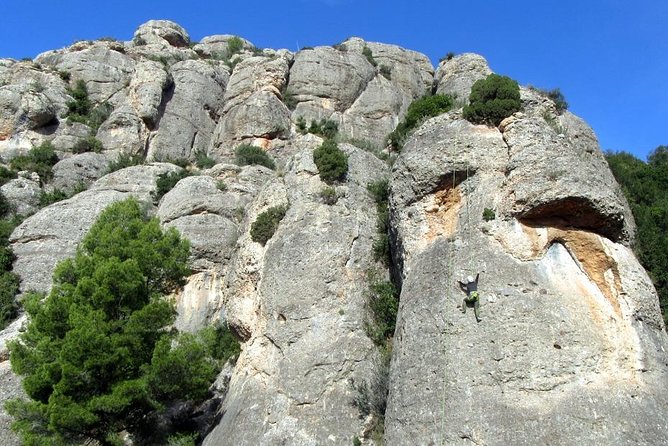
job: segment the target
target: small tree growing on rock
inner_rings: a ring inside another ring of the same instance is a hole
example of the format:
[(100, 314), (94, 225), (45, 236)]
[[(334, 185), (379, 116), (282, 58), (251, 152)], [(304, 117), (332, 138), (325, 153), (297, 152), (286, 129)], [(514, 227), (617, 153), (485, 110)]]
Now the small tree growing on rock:
[(463, 117), (473, 123), (498, 126), (501, 121), (521, 109), (521, 105), (519, 87), (517, 82), (506, 76), (503, 76), (492, 73), (487, 78), (476, 81), (473, 85), (469, 98), (469, 104), (464, 107), (463, 112)]
[(273, 236), (278, 227), (280, 222), (286, 214), (289, 206), (283, 205), (281, 206), (275, 206), (270, 208), (258, 215), (257, 219), (252, 223), (250, 233), (252, 240), (263, 245)]
[(38, 294), (25, 299), (25, 308), (31, 319), (25, 332), (10, 344), (12, 370), (23, 377), (23, 386), (30, 400), (18, 399), (7, 402), (6, 408), (15, 419), (13, 426), (25, 444), (39, 445), (91, 444), (93, 440), (102, 446), (121, 445), (120, 431), (140, 432), (149, 414), (174, 400), (201, 399), (216, 375), (216, 369), (206, 341), (189, 336), (179, 337), (169, 328), (175, 317), (174, 303), (163, 297), (183, 285), (189, 271), (186, 265), (190, 245), (173, 229), (162, 231), (157, 218), (147, 219), (136, 200), (129, 199), (112, 205), (103, 212), (79, 246), (76, 256), (59, 264), (55, 271), (52, 291), (45, 300)]

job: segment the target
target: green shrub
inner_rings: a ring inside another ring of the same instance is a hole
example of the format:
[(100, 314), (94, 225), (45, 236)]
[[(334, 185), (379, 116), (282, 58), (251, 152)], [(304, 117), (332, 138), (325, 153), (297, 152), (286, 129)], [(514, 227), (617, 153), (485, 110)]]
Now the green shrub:
[(51, 143), (47, 141), (38, 146), (32, 148), (27, 155), (18, 156), (11, 160), (10, 165), (13, 170), (18, 171), (27, 170), (25, 171), (35, 172), (39, 175), (41, 184), (47, 183), (53, 177), (52, 168), (59, 160)]
[(239, 53), (243, 48), (244, 47), (244, 43), (242, 39), (236, 36), (231, 37), (227, 42), (227, 56), (230, 57), (235, 54)]
[(240, 344), (229, 328), (228, 324), (221, 324), (215, 327), (207, 327), (199, 331), (198, 335), (202, 340), (209, 353), (210, 356), (218, 361), (221, 367), (230, 358), (235, 359), (240, 353)]
[[(0, 330), (5, 328), (9, 323), (18, 316), (18, 305), (16, 302), (15, 297), (19, 289), (19, 278), (15, 273), (10, 272), (8, 267), (5, 271), (0, 271)], [(4, 251), (9, 251), (9, 255), (12, 252), (7, 248), (3, 248)], [(11, 269), (11, 262), (9, 266)]]
[(67, 193), (59, 189), (54, 189), (53, 191), (49, 192), (42, 191), (40, 194), (39, 201), (40, 206), (43, 207), (47, 206), (56, 202), (64, 200), (70, 197)]
[(216, 186), (219, 191), (224, 192), (228, 190), (228, 187), (226, 183), (222, 180), (218, 180), (216, 183)]
[(432, 96), (425, 96), (414, 101), (409, 107), (404, 118), (389, 136), (388, 139), (389, 144), (396, 150), (401, 150), (410, 133), (427, 119), (444, 113), (450, 110), (453, 105), (453, 99), (447, 95), (434, 95)]
[(324, 204), (331, 205), (336, 204), (339, 198), (335, 188), (330, 186), (325, 186), (320, 190), (319, 195)]
[(78, 122), (86, 121), (85, 120), (92, 107), (92, 105), (88, 97), (88, 92), (86, 84), (83, 80), (79, 79), (75, 84), (74, 88), (68, 88), (68, 92), (73, 99), (73, 100), (67, 102), (68, 111), (67, 116), (72, 120)]
[(463, 117), (473, 123), (498, 126), (501, 121), (521, 109), (520, 92), (517, 82), (506, 76), (502, 76), (492, 73), (487, 78), (476, 81), (473, 86), (469, 98), (469, 104), (463, 108)]
[(248, 165), (260, 165), (273, 170), (276, 168), (275, 162), (271, 158), (262, 148), (247, 144), (242, 144), (235, 149), (236, 163), (241, 166)]
[(107, 120), (111, 114), (113, 110), (113, 106), (106, 102), (94, 107), (90, 112), (87, 117), (86, 124), (91, 127), (91, 132), (93, 135), (96, 134), (101, 124)]
[(140, 154), (132, 155), (126, 153), (122, 153), (118, 155), (116, 160), (109, 163), (107, 173), (110, 173), (129, 167), (142, 164), (143, 162), (143, 158)]
[(370, 318), (366, 325), (367, 335), (378, 345), (383, 345), (387, 340), (393, 336), (395, 328), (399, 302), (399, 293), (395, 286), (389, 281), (380, 281), (371, 276), (369, 288), (370, 292), (369, 298)]
[(303, 134), (309, 133), (308, 132), (308, 130), (306, 122), (303, 116), (299, 116), (296, 120), (296, 125), (298, 133)]
[(375, 59), (374, 60), (373, 54), (370, 48), (369, 47), (365, 45), (362, 51), (362, 55), (368, 60), (371, 65), (375, 67), (378, 65)]
[(318, 135), (326, 139), (334, 139), (338, 132), (338, 125), (336, 121), (331, 120), (322, 118), (318, 121), (312, 120), (308, 130), (304, 131), (300, 129), (300, 122), (297, 123), (299, 133), (310, 133)]
[(391, 80), (391, 74), (392, 72), (390, 67), (386, 65), (380, 65), (380, 69), (379, 70), (380, 74), (386, 78), (386, 79)]
[(391, 257), (389, 233), (389, 181), (386, 179), (382, 179), (368, 184), (367, 189), (372, 196), (376, 204), (377, 216), (377, 221), (376, 225), (377, 237), (374, 241), (372, 247), (373, 248), (374, 260), (382, 262), (388, 268), (391, 263)]
[(88, 152), (102, 153), (103, 149), (103, 143), (94, 136), (90, 135), (80, 140), (72, 148), (72, 153), (78, 154)]
[(637, 226), (633, 249), (641, 265), (645, 268), (657, 291), (661, 311), (665, 323), (668, 324), (668, 164), (668, 146), (659, 146), (648, 156), (647, 161), (640, 160), (632, 154), (623, 152), (613, 153), (606, 153), (606, 158), (612, 172), (619, 183), (630, 206)]
[(0, 218), (3, 218), (7, 216), (11, 213), (12, 209), (12, 207), (10, 203), (7, 199), (5, 195), (0, 191)]
[(12, 179), (18, 178), (17, 177), (17, 173), (3, 166), (0, 166), (0, 186), (1, 186), (5, 184)]
[(282, 206), (275, 206), (270, 208), (258, 215), (257, 219), (252, 223), (250, 233), (252, 240), (261, 244), (264, 246), (266, 243), (273, 235), (278, 228), (280, 222), (287, 213), (288, 207), (284, 205)]
[(68, 92), (73, 99), (65, 104), (68, 108), (67, 117), (69, 121), (82, 123), (90, 127), (92, 136), (96, 133), (100, 126), (110, 115), (113, 109), (112, 105), (106, 102), (94, 107), (89, 99), (86, 85), (83, 80), (78, 80), (75, 84), (74, 88), (68, 88)]
[(196, 166), (201, 169), (207, 169), (212, 167), (217, 163), (214, 159), (210, 157), (204, 152), (199, 151), (195, 153), (195, 162)]
[(176, 434), (168, 437), (167, 442), (167, 446), (196, 446), (196, 442), (198, 435), (194, 433), (182, 433)]
[(182, 179), (188, 177), (192, 175), (192, 173), (185, 169), (180, 170), (175, 172), (167, 172), (160, 174), (156, 180), (156, 189), (152, 195), (155, 202), (159, 202), (162, 197), (168, 192), (175, 187), (178, 182)]
[(439, 59), (439, 63), (441, 63), (445, 61), (448, 61), (454, 58), (455, 56), (456, 55), (452, 52), (448, 52), (447, 54)]
[(483, 215), (483, 219), (486, 221), (490, 221), (495, 219), (496, 217), (495, 213), (492, 209), (488, 208), (484, 208)]
[(59, 70), (58, 73), (59, 76), (63, 81), (68, 82), (70, 81), (71, 77), (71, 73), (65, 70)]
[(346, 154), (338, 148), (338, 145), (332, 140), (325, 140), (321, 146), (314, 150), (313, 155), (313, 160), (318, 168), (321, 180), (328, 184), (344, 180), (348, 171), (348, 158)]

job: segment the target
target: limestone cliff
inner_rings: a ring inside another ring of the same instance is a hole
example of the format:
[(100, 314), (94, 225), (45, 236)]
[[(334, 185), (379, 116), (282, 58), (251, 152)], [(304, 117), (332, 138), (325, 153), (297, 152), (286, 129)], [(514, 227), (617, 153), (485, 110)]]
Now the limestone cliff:
[[(390, 178), (391, 275), (402, 288), (393, 348), (384, 441), (387, 445), (662, 444), (668, 436), (668, 340), (653, 285), (629, 248), (635, 230), (632, 215), (604, 160), (592, 129), (570, 112), (559, 113), (550, 99), (531, 89), (521, 89), (522, 109), (495, 128), (468, 123), (458, 109), (426, 121), (412, 135), (392, 166), (376, 157), (413, 100), (432, 92), (454, 95), (463, 104), (474, 82), (492, 72), (481, 55), (462, 54), (433, 67), (426, 56), (399, 47), (352, 38), (335, 46), (290, 51), (255, 48), (250, 42), (227, 35), (212, 36), (194, 44), (184, 29), (169, 21), (152, 21), (140, 26), (131, 42), (87, 41), (39, 55), (34, 62), (0, 59), (0, 156), (5, 163), (47, 140), (56, 148), (60, 159), (48, 184), (28, 171), (1, 187), (18, 212), (29, 216), (11, 235), (22, 290), (48, 291), (55, 263), (69, 256), (105, 205), (134, 195), (167, 226), (173, 226), (192, 242), (191, 278), (176, 298), (179, 329), (192, 331), (224, 318), (242, 341), (242, 352), (230, 374), (215, 426), (205, 436), (204, 445), (350, 445), (357, 436), (366, 444), (377, 443), (355, 404), (355, 385), (373, 374), (378, 351), (366, 334), (368, 271), (384, 269), (373, 257), (377, 215), (367, 183)], [(337, 203), (327, 205), (319, 195), (324, 186), (311, 155), (323, 138), (298, 132), (298, 121), (328, 119), (338, 123), (340, 148), (350, 157), (347, 180), (336, 186)], [(66, 119), (73, 82), (84, 81), (93, 105), (108, 104), (110, 115), (98, 126)], [(265, 247), (250, 239), (250, 226), (261, 212), (276, 204), (289, 204), (287, 215)], [(217, 162), (213, 167), (195, 168), (156, 204), (152, 197), (159, 174), (178, 171), (177, 159), (194, 162), (205, 154)], [(455, 281), (480, 272), (482, 322), (459, 311), (463, 296)], [(234, 165), (234, 149), (243, 142), (260, 146), (278, 163), (277, 169)], [(2, 401), (20, 392), (16, 377), (9, 372), (4, 343), (20, 329), (21, 318), (2, 333)], [(74, 190), (81, 182), (89, 188), (69, 198), (38, 210), (41, 190)], [(145, 163), (106, 174), (108, 163), (122, 154), (139, 156)], [(104, 145), (100, 153), (76, 153), (75, 146), (93, 135)], [(3, 420), (0, 436), (2, 444), (18, 444)]]

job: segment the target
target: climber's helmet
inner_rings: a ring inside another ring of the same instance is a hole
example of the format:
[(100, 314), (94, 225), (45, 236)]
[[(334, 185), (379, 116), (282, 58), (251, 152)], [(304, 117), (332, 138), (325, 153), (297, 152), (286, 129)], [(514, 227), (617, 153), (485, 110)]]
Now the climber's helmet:
[(467, 278), (467, 282), (469, 283), (473, 283), (475, 282), (473, 277), (472, 276), (468, 276)]

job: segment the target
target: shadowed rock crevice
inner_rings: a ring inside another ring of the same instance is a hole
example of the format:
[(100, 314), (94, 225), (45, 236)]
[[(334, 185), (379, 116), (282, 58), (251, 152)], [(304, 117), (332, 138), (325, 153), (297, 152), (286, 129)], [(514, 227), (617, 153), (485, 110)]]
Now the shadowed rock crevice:
[(563, 228), (580, 229), (597, 233), (614, 241), (620, 241), (624, 236), (624, 218), (623, 214), (611, 215), (605, 215), (596, 208), (591, 201), (583, 197), (567, 197), (539, 205), (517, 216), (521, 222), (529, 226), (549, 226)]

